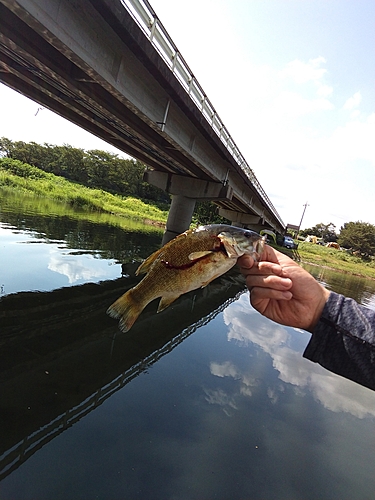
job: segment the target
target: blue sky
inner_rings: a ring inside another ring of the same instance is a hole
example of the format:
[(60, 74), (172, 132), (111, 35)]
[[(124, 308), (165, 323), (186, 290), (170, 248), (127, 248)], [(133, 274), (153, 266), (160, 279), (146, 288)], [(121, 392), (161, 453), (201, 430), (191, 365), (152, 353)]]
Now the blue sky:
[[(333, 222), (338, 230), (344, 222), (360, 220), (375, 224), (375, 1), (369, 0), (195, 0), (177, 2), (170, 0), (151, 0), (152, 6), (205, 91), (243, 154), (285, 222), (298, 225), (304, 204), (308, 203), (302, 227), (310, 227), (320, 222)], [(0, 122), (0, 135), (11, 139), (59, 144), (67, 143), (84, 149), (97, 148), (115, 151), (112, 147), (67, 123), (47, 110), (42, 110), (35, 116), (38, 106), (0, 85), (0, 98), (3, 118)]]

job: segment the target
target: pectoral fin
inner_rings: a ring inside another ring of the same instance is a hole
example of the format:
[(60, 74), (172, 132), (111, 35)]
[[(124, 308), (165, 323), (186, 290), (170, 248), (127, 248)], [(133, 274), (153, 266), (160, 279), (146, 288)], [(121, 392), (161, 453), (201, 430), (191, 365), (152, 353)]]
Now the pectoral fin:
[(198, 260), (213, 253), (214, 252), (207, 250), (209, 251), (203, 251), (193, 252), (188, 256), (189, 260), (193, 261)]

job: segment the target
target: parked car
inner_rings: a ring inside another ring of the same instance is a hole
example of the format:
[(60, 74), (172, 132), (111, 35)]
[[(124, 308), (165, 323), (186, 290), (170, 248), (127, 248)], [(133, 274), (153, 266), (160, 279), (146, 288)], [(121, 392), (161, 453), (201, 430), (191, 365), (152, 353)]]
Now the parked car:
[(288, 236), (285, 236), (284, 238), (283, 244), (282, 246), (286, 247), (284, 248), (294, 249), (298, 247), (298, 243), (297, 245), (292, 238)]

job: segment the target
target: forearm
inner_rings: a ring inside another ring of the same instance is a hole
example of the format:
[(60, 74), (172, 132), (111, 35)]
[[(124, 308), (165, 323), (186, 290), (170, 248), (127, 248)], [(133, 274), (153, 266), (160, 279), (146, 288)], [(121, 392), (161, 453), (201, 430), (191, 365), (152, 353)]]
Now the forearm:
[(312, 361), (317, 362), (329, 370), (375, 390), (375, 312), (356, 303), (353, 299), (349, 299), (335, 293), (331, 292), (321, 316), (312, 333), (312, 337), (303, 356)]

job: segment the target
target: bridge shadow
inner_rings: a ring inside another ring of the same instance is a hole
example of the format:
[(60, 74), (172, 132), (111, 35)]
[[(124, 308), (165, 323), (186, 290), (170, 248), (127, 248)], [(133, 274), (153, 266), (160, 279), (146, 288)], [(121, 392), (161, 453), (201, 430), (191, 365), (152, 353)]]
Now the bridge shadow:
[(137, 282), (138, 278), (130, 276), (112, 281), (60, 289), (50, 292), (24, 292), (3, 297), (0, 303), (0, 415), (2, 431), (0, 438), (0, 481), (16, 469), (44, 445), (73, 425), (192, 334), (196, 329), (210, 321), (245, 290), (244, 280), (235, 269), (211, 283), (204, 289), (184, 295), (165, 311), (156, 315), (157, 300), (146, 308), (129, 333), (123, 334), (118, 330), (117, 322), (107, 316), (105, 312), (108, 306), (121, 294)]

